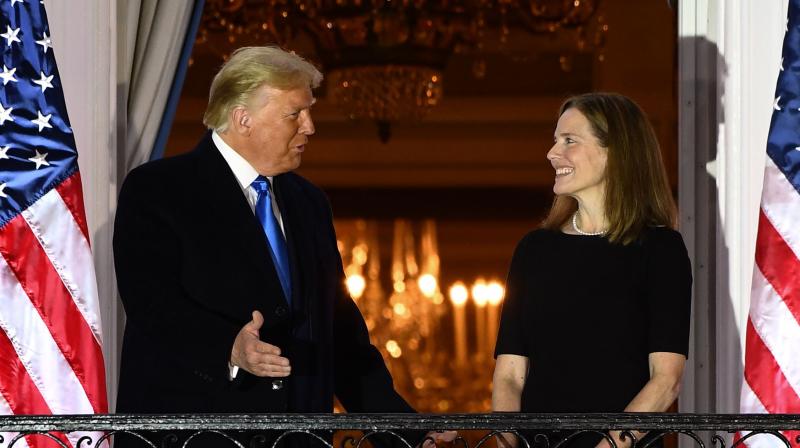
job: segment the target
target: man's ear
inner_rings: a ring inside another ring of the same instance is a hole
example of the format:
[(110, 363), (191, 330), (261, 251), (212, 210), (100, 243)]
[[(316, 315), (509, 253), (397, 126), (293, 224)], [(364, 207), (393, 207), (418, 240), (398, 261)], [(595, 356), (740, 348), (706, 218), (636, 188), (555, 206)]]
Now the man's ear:
[(249, 113), (245, 107), (237, 106), (231, 111), (230, 120), (230, 128), (236, 133), (242, 135), (249, 135), (251, 130), (251, 119)]

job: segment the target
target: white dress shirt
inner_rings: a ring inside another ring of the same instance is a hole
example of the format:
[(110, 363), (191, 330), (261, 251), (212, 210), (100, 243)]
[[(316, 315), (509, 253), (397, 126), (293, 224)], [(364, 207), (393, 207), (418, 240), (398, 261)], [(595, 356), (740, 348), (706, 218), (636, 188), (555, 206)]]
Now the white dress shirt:
[[(225, 142), (215, 130), (212, 134), (212, 140), (232, 171), (239, 184), (252, 212), (255, 214), (255, 207), (259, 193), (253, 188), (251, 184), (260, 175), (246, 159), (245, 159)], [(281, 214), (274, 194), (270, 194), (272, 209), (280, 226), (281, 230), (285, 238), (285, 232)], [(229, 361), (229, 379), (232, 380), (238, 375), (239, 366), (232, 365)], [(270, 176), (266, 177), (272, 186), (273, 178)]]
[[(257, 200), (258, 194), (251, 184), (260, 175), (246, 159), (245, 159), (225, 142), (215, 130), (212, 134), (212, 139), (214, 143), (232, 171), (239, 184), (241, 189), (247, 200), (252, 212), (255, 214), (255, 205)], [(285, 238), (285, 232), (281, 214), (276, 199), (274, 192), (274, 188), (272, 188), (271, 200), (273, 213), (274, 213), (280, 226), (281, 230)], [(266, 176), (272, 187), (273, 176)]]

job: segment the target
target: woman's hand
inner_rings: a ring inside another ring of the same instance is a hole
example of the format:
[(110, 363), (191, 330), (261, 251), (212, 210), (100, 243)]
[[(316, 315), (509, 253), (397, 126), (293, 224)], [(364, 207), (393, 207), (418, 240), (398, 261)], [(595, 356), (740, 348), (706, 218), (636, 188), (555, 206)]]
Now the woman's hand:
[[(612, 431), (608, 434), (614, 441), (616, 445), (616, 448), (628, 448), (632, 446), (632, 440), (630, 436), (630, 432), (625, 432), (624, 439), (623, 441), (622, 431)], [(610, 442), (604, 437), (598, 444), (595, 448), (614, 448)], [(639, 432), (633, 431), (633, 435), (638, 442), (646, 433)]]
[[(650, 379), (623, 411), (628, 412), (664, 412), (669, 408), (678, 396), (686, 359), (682, 354), (666, 352), (654, 352), (649, 354)], [(611, 431), (609, 434), (616, 444), (617, 448), (629, 448), (632, 444), (630, 434), (626, 433), (623, 441), (620, 431)], [(595, 448), (614, 448), (605, 437)], [(645, 436), (646, 432), (631, 431), (638, 442)]]
[(431, 431), (426, 434), (425, 438), (421, 444), (421, 448), (435, 448), (441, 442), (445, 442), (449, 443), (454, 441), (458, 435), (458, 431)]

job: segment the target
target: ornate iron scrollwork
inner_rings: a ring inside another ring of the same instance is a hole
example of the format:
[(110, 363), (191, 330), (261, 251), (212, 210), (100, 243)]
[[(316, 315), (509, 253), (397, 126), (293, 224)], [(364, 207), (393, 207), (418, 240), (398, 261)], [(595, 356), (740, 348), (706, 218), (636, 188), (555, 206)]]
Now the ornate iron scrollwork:
[[(114, 435), (133, 438), (144, 448), (194, 448), (201, 437), (219, 439), (219, 447), (244, 448), (284, 448), (290, 446), (289, 439), (299, 437), (307, 439), (307, 444), (322, 448), (334, 448), (334, 431), (359, 431), (361, 435), (340, 437), (341, 448), (363, 448), (389, 443), (395, 448), (416, 448), (422, 444), (415, 440), (408, 440), (406, 433), (449, 430), (470, 430), (469, 437), (459, 436), (447, 448), (487, 448), (489, 440), (512, 436), (516, 439), (516, 448), (569, 448), (590, 437), (605, 439), (612, 448), (653, 448), (671, 434), (690, 438), (698, 448), (728, 448), (727, 438), (719, 433), (736, 434), (729, 448), (744, 448), (746, 441), (754, 437), (775, 437), (786, 448), (800, 448), (800, 436), (795, 436), (795, 431), (800, 431), (800, 415), (670, 414), (534, 414), (500, 413), (488, 414), (428, 415), (420, 414), (206, 415), (181, 415), (163, 416), (141, 415), (25, 416), (0, 416), (0, 448), (12, 448), (23, 445), (20, 440), (33, 437), (46, 437), (62, 448), (106, 448)], [(699, 435), (711, 431), (709, 444)]]

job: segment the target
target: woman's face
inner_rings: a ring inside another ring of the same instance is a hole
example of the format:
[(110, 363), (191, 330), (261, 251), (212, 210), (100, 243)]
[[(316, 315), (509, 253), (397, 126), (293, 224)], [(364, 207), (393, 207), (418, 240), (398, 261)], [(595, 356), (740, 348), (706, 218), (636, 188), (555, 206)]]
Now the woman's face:
[(555, 171), (555, 180), (553, 190), (555, 194), (572, 196), (581, 201), (591, 201), (599, 205), (603, 203), (605, 188), (605, 176), (608, 148), (602, 147), (594, 135), (590, 123), (580, 111), (574, 108), (570, 108), (563, 113), (558, 121), (554, 136), (554, 144), (547, 154), (547, 158), (551, 163)]

